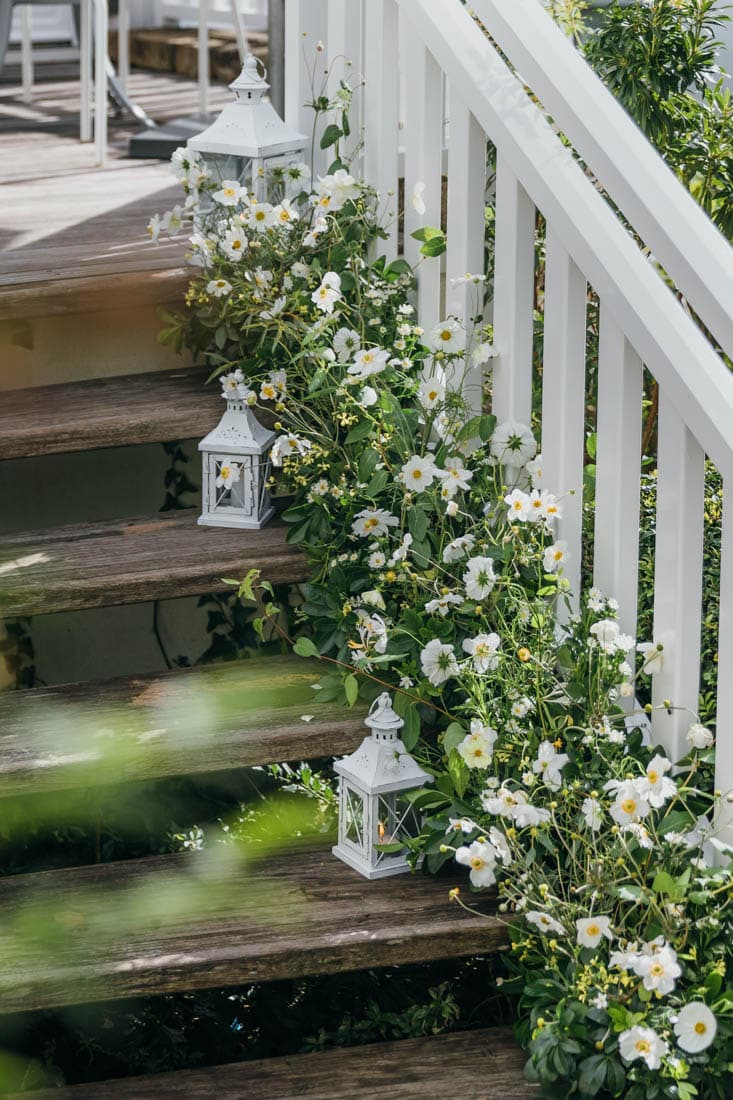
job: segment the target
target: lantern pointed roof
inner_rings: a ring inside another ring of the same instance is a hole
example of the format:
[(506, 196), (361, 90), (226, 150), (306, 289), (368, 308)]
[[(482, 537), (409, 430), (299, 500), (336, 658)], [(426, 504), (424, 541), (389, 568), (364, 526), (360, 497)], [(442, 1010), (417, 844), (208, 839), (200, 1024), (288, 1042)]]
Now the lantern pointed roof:
[(334, 762), (334, 771), (365, 792), (376, 794), (414, 788), (433, 781), (433, 777), (424, 771), (408, 752), (398, 734), (405, 722), (393, 710), (389, 693), (384, 693), (375, 700), (365, 721), (372, 731), (354, 753)]
[(287, 125), (276, 112), (270, 101), (264, 98), (270, 86), (258, 67), (261, 63), (250, 53), (245, 59), (240, 76), (229, 85), (235, 97), (208, 128), (188, 141), (188, 147), (200, 153), (255, 158), (281, 155), (285, 153), (302, 153), (308, 141), (307, 137)]

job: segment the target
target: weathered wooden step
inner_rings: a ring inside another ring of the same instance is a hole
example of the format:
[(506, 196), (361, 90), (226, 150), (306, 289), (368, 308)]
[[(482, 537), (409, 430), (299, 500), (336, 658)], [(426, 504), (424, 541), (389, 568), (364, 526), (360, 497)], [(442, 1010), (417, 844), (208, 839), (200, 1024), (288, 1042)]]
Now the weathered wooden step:
[(449, 1096), (467, 1100), (540, 1100), (540, 1088), (527, 1082), (522, 1069), (526, 1059), (508, 1028), (493, 1028), (466, 1032), (256, 1061), (22, 1094), (23, 1100), (143, 1100), (182, 1097), (193, 1100), (293, 1100), (371, 1100), (382, 1095), (394, 1100), (443, 1100)]
[(340, 755), (355, 749), (365, 733), (362, 712), (334, 704), (320, 704), (310, 686), (324, 672), (321, 664), (292, 657), (268, 657), (174, 671), (169, 673), (0, 694), (0, 798), (111, 783), (215, 772), (233, 768)]
[(31, 615), (172, 598), (228, 590), (221, 578), (239, 578), (253, 568), (261, 568), (263, 577), (276, 584), (302, 581), (309, 576), (305, 560), (297, 547), (286, 544), (286, 525), (276, 519), (262, 530), (245, 531), (198, 526), (196, 509), (0, 536), (0, 618)]
[(209, 371), (197, 368), (182, 369), (86, 380), (56, 385), (7, 391), (0, 396), (0, 460), (166, 441), (203, 436), (215, 425), (223, 409), (219, 386), (205, 384)]
[(14, 1012), (77, 1003), (191, 990), (489, 953), (508, 945), (507, 925), (492, 914), (496, 901), (483, 895), (471, 900), (486, 916), (467, 912), (450, 900), (447, 891), (464, 877), (458, 873), (435, 879), (420, 873), (369, 882), (321, 848), (309, 848), (292, 841), (290, 851), (264, 855), (260, 862), (243, 866), (240, 853), (229, 845), (190, 855), (167, 856), (10, 877), (0, 881), (0, 938), (4, 945), (0, 981), (0, 1012)]

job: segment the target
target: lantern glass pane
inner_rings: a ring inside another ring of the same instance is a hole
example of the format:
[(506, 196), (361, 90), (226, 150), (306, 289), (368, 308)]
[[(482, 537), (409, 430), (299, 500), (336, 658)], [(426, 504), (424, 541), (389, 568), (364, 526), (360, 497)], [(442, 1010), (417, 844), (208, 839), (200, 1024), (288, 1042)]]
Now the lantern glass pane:
[[(373, 841), (375, 845), (381, 845), (399, 842), (406, 837), (415, 837), (419, 834), (421, 826), (420, 816), (405, 795), (391, 792), (379, 796), (378, 801)], [(395, 853), (377, 852), (376, 866), (386, 859), (394, 858)]]
[(343, 839), (360, 850), (364, 851), (366, 847), (365, 826), (366, 822), (365, 805), (363, 797), (352, 788), (346, 785), (344, 795), (343, 812)]
[(244, 456), (235, 462), (228, 459), (215, 458), (213, 471), (214, 485), (213, 499), (215, 510), (235, 510), (246, 515), (252, 515), (254, 510), (254, 498), (250, 457)]

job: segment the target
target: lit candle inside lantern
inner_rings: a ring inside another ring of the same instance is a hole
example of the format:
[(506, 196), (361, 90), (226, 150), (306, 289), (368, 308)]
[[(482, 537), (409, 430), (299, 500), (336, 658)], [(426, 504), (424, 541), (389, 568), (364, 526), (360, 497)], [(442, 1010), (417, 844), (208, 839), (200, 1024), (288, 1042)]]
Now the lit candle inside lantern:
[(379, 840), (381, 843), (384, 839), (386, 830), (383, 822), (379, 820), (378, 829), (378, 834)]

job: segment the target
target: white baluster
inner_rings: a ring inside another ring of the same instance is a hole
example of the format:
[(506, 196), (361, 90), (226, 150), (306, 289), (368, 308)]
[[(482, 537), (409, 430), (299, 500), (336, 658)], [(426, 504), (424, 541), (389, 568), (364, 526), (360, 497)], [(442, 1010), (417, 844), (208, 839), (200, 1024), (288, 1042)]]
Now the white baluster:
[[(405, 49), (405, 83), (410, 92), (407, 99), (404, 138), (405, 159), (404, 182), (404, 255), (411, 264), (418, 265), (418, 322), (429, 332), (441, 318), (441, 259), (420, 256), (421, 242), (412, 239), (411, 233), (424, 226), (440, 227), (442, 196), (442, 133), (443, 109), (442, 74), (434, 59), (420, 41), (411, 25), (402, 19), (402, 26)], [(417, 211), (413, 202), (416, 184), (425, 185), (422, 197), (425, 207), (424, 214)]]
[(701, 634), (704, 486), (704, 452), (662, 389), (659, 403), (657, 497), (655, 557), (653, 642), (664, 645), (662, 667), (652, 678), (652, 702), (656, 708), (668, 700), (677, 708), (687, 709), (655, 710), (653, 717), (653, 735), (675, 759), (687, 752), (685, 735), (698, 709)]
[(108, 44), (108, 13), (107, 0), (94, 0), (94, 128), (95, 162), (99, 167), (105, 164), (107, 149), (107, 75), (106, 68)]
[(21, 63), (22, 99), (26, 102), (31, 102), (34, 80), (33, 49), (32, 10), (29, 4), (22, 4), (20, 8), (21, 30)]
[(376, 242), (376, 250), (385, 254), (388, 260), (394, 259), (397, 253), (398, 225), (397, 221), (398, 181), (399, 24), (396, 0), (368, 0), (365, 9), (365, 76), (364, 113), (365, 129), (364, 166), (366, 178), (376, 187), (381, 197), (380, 209), (384, 226), (388, 234), (388, 240)]
[[(314, 113), (307, 105), (314, 97), (326, 91), (325, 72), (327, 55), (328, 9), (327, 0), (286, 0), (285, 15), (285, 121), (296, 130), (313, 137), (312, 148), (312, 166), (314, 177), (325, 172), (327, 153), (319, 149), (320, 138), (326, 123), (322, 116), (317, 132), (314, 136)], [(316, 47), (323, 43), (323, 49), (319, 52)]]
[(721, 837), (727, 844), (733, 844), (733, 804), (726, 799), (733, 788), (733, 676), (731, 672), (733, 668), (733, 495), (730, 482), (726, 480), (724, 488), (722, 531), (719, 619), (716, 742), (715, 788), (721, 791), (723, 796), (720, 806), (717, 824), (722, 829)]
[(619, 621), (622, 631), (632, 637), (636, 637), (638, 578), (640, 491), (640, 467), (643, 369), (641, 361), (601, 302), (599, 342), (594, 561), (594, 583), (605, 595), (619, 600)]
[(92, 6), (94, 0), (81, 0), (80, 13), (80, 33), (79, 37), (80, 51), (80, 142), (88, 142), (92, 140), (92, 76), (93, 66), (91, 42)]
[(500, 151), (497, 156), (495, 269), (494, 274), (494, 327), (497, 356), (494, 360), (493, 379), (493, 410), (499, 421), (510, 419), (529, 425), (531, 421), (533, 337), (535, 212), (534, 205)]
[(127, 90), (130, 66), (129, 57), (129, 43), (130, 25), (129, 0), (119, 0), (118, 5), (118, 59), (117, 70), (120, 84), (123, 90)]
[(197, 38), (198, 64), (198, 113), (202, 119), (208, 117), (209, 105), (209, 57), (208, 34), (208, 17), (209, 11), (208, 0), (199, 0), (198, 15), (198, 34)]
[(361, 140), (363, 101), (361, 89), (363, 60), (362, 55), (362, 30), (363, 16), (361, 0), (329, 0), (328, 6), (327, 29), (329, 68), (329, 95), (333, 98), (343, 80), (351, 87), (353, 93), (349, 120), (352, 133), (350, 137), (342, 140), (342, 156), (348, 159), (352, 158)]
[[(543, 349), (542, 438), (543, 473), (549, 489), (562, 497), (562, 515), (556, 526), (557, 539), (567, 543), (567, 561), (563, 572), (570, 585), (571, 605), (577, 608), (580, 589), (582, 542), (583, 483), (585, 439), (586, 280), (548, 223), (546, 237), (545, 309), (544, 345)], [(560, 621), (566, 617), (564, 605), (559, 611)]]

